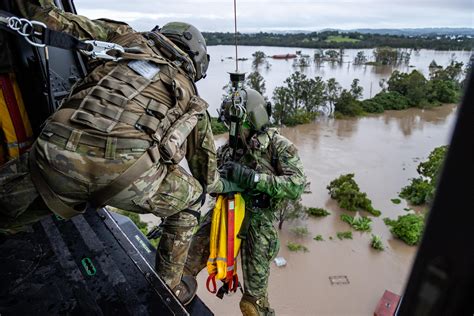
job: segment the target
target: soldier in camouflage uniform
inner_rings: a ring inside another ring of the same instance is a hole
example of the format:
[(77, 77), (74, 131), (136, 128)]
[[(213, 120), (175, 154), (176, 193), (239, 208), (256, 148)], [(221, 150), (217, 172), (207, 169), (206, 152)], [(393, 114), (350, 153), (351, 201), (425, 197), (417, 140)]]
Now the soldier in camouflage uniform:
[[(52, 29), (69, 33), (82, 40), (95, 40), (116, 43), (125, 48), (119, 61), (91, 60), (89, 74), (79, 82), (57, 112), (49, 118), (30, 154), (31, 177), (44, 201), (54, 213), (67, 218), (83, 212), (88, 204), (97, 207), (107, 204), (125, 210), (140, 213), (152, 213), (162, 218), (163, 235), (157, 250), (156, 271), (185, 304), (193, 297), (181, 297), (182, 290), (195, 285), (191, 281), (183, 282), (181, 278), (190, 242), (206, 187), (212, 190), (216, 185), (221, 187), (216, 166), (216, 152), (206, 102), (198, 96), (194, 82), (205, 77), (209, 60), (204, 39), (197, 29), (186, 23), (168, 23), (160, 30), (140, 34), (124, 23), (107, 20), (92, 20), (62, 11), (55, 6), (53, 0), (38, 0), (39, 6), (26, 1), (17, 1), (17, 5), (26, 17), (44, 22)], [(15, 194), (11, 189), (18, 180), (30, 182), (29, 174), (24, 172), (25, 158), (10, 163), (0, 174), (3, 183), (2, 204)], [(9, 211), (2, 214), (10, 226), (35, 221), (25, 209), (37, 193), (31, 193), (22, 205), (10, 205)], [(179, 164), (186, 156), (192, 175), (188, 174)]]
[[(276, 218), (276, 210), (280, 201), (284, 199), (298, 199), (303, 191), (306, 180), (301, 162), (295, 146), (273, 128), (268, 128), (269, 114), (264, 99), (259, 93), (251, 89), (244, 89), (244, 95), (246, 100), (247, 120), (243, 124), (241, 139), (236, 161), (232, 160), (228, 143), (218, 150), (218, 164), (222, 168), (221, 176), (231, 182), (225, 182), (216, 188), (217, 193), (233, 192), (242, 191), (246, 204), (246, 223), (243, 227), (247, 226), (246, 233), (242, 231), (241, 258), (244, 283), (244, 294), (240, 303), (241, 312), (245, 315), (273, 315), (273, 311), (269, 306), (267, 291), (270, 268), (270, 264), (279, 251), (279, 243), (278, 234), (273, 224)], [(185, 274), (195, 276), (206, 266), (206, 260), (209, 256), (209, 241), (212, 211), (207, 213), (192, 241), (188, 258), (185, 267)]]

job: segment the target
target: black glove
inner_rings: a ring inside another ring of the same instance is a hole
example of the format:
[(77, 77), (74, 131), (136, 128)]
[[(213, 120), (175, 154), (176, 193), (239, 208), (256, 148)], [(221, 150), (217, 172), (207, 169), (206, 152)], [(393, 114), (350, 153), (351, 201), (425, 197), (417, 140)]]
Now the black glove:
[(244, 189), (253, 189), (256, 185), (255, 179), (256, 173), (255, 171), (239, 163), (233, 162), (226, 162), (222, 168), (221, 173), (222, 177), (227, 180), (235, 183), (239, 186)]

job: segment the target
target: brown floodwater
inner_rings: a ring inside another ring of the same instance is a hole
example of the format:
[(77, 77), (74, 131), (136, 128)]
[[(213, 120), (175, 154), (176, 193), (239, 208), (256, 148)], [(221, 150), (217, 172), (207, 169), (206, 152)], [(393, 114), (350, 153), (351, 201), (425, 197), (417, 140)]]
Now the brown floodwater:
[[(295, 143), (304, 165), (306, 174), (311, 184), (311, 193), (303, 195), (304, 205), (327, 208), (333, 214), (321, 219), (309, 218), (303, 221), (286, 223), (280, 233), (281, 247), (279, 254), (287, 260), (288, 264), (280, 269), (272, 262), (269, 290), (270, 303), (278, 315), (372, 315), (377, 303), (385, 289), (401, 294), (417, 249), (393, 238), (383, 221), (384, 217), (395, 218), (406, 213), (403, 208), (408, 207), (404, 200), (398, 206), (389, 200), (398, 197), (399, 190), (408, 183), (409, 179), (417, 176), (416, 167), (420, 160), (424, 160), (433, 148), (448, 143), (455, 118), (456, 106), (446, 105), (441, 107), (427, 110), (413, 109), (402, 111), (388, 111), (383, 114), (359, 118), (338, 120), (323, 118), (312, 124), (282, 129), (281, 133)], [(343, 173), (355, 173), (355, 178), (362, 191), (366, 192), (376, 208), (382, 210), (382, 216), (373, 219), (372, 232), (381, 236), (386, 248), (384, 252), (377, 252), (368, 245), (372, 234), (353, 232), (353, 240), (339, 240), (336, 236), (337, 232), (350, 230), (348, 225), (339, 219), (341, 213), (355, 215), (351, 212), (342, 211), (327, 193), (326, 186), (330, 181)], [(208, 273), (204, 270), (199, 276), (199, 295), (217, 315), (240, 315), (239, 305), (240, 292), (221, 300), (208, 293), (204, 286)], [(290, 252), (286, 246), (288, 241), (301, 243), (310, 250), (306, 253)], [(298, 238), (288, 230), (296, 226), (306, 226), (310, 232), (309, 237)], [(349, 284), (330, 285), (331, 276), (346, 276)], [(311, 238), (320, 233), (326, 241), (316, 241)], [(218, 136), (217, 143), (222, 144), (226, 138)]]
[[(448, 143), (456, 114), (456, 107), (452, 104), (432, 109), (412, 109), (401, 111), (387, 111), (383, 114), (351, 119), (337, 119), (321, 118), (313, 123), (290, 128), (283, 128), (280, 132), (297, 145), (308, 179), (311, 183), (311, 193), (303, 194), (303, 204), (309, 207), (324, 207), (333, 214), (321, 219), (310, 218), (293, 222), (286, 222), (280, 232), (281, 248), (279, 254), (287, 260), (287, 266), (279, 268), (272, 262), (269, 289), (270, 303), (278, 315), (372, 315), (377, 304), (386, 289), (398, 294), (402, 293), (417, 249), (393, 238), (383, 221), (384, 217), (395, 218), (406, 213), (405, 208), (410, 207), (404, 200), (398, 205), (391, 202), (410, 179), (417, 176), (416, 166), (429, 155), (433, 148)], [(382, 211), (380, 218), (373, 218), (372, 232), (381, 236), (386, 250), (380, 253), (369, 246), (371, 233), (353, 232), (353, 240), (339, 240), (336, 236), (337, 232), (350, 230), (349, 226), (338, 218), (343, 212), (354, 216), (354, 212), (342, 211), (328, 195), (326, 187), (331, 180), (344, 173), (355, 173), (355, 178), (361, 189), (373, 202), (374, 207)], [(222, 301), (206, 291), (205, 284), (208, 272), (204, 269), (198, 276), (199, 287), (197, 295), (218, 315), (240, 315), (239, 304), (241, 293), (226, 296)], [(306, 246), (310, 252), (304, 253), (290, 252), (286, 247), (288, 241), (297, 242)], [(289, 230), (298, 226), (306, 226), (310, 233), (308, 237), (298, 238)], [(330, 277), (341, 276), (345, 284), (331, 285)], [(159, 220), (152, 215), (141, 215), (145, 221), (156, 224)], [(216, 141), (218, 146), (225, 142), (227, 136), (217, 136)], [(326, 241), (315, 241), (312, 237), (321, 234)]]

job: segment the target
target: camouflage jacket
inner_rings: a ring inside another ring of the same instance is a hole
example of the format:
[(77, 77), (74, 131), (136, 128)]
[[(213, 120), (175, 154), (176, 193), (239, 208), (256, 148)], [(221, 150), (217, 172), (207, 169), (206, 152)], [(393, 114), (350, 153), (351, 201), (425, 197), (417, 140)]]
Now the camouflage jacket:
[[(265, 133), (251, 137), (248, 150), (237, 150), (238, 162), (256, 171), (260, 174), (260, 178), (256, 185), (255, 192), (246, 192), (246, 199), (251, 198), (251, 195), (258, 193), (264, 193), (269, 195), (272, 199), (272, 205), (283, 199), (290, 199), (294, 200), (299, 198), (303, 192), (306, 183), (306, 179), (301, 161), (298, 155), (297, 148), (286, 138), (278, 133), (276, 129), (270, 129)], [(231, 159), (230, 156), (229, 145), (227, 144), (218, 149), (218, 164), (219, 166)]]
[[(17, 0), (17, 5), (24, 16), (34, 20), (42, 21), (52, 29), (70, 34), (82, 40), (88, 40), (93, 39), (101, 41), (109, 41), (126, 36), (129, 34), (139, 34), (125, 23), (121, 22), (103, 19), (95, 20), (91, 20), (83, 16), (77, 15), (63, 11), (56, 7), (53, 0), (36, 0), (39, 6), (23, 0)], [(197, 124), (187, 138), (186, 155), (190, 169), (194, 177), (211, 189), (215, 186), (218, 179), (216, 160), (216, 151), (213, 136), (211, 128), (209, 115), (206, 110), (206, 114), (200, 116)], [(147, 139), (146, 135), (132, 129), (128, 129), (121, 136), (118, 131), (116, 137), (127, 137)], [(63, 123), (71, 124), (67, 118), (61, 120), (61, 113), (56, 113), (52, 121), (59, 120)], [(94, 74), (95, 69), (93, 69), (91, 74), (85, 79), (87, 87), (87, 80), (91, 81), (90, 77), (95, 81)], [(79, 99), (84, 97), (80, 92), (76, 94)], [(195, 86), (191, 79), (190, 87)], [(82, 84), (78, 84), (79, 90)], [(76, 98), (73, 94), (72, 99)]]

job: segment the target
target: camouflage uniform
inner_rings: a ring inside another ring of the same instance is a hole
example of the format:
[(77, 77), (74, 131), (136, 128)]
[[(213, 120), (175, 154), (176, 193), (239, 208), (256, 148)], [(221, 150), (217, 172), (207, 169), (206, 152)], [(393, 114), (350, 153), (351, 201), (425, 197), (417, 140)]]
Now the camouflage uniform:
[[(150, 41), (124, 23), (105, 20), (90, 20), (84, 17), (64, 12), (55, 7), (53, 0), (39, 0), (40, 7), (18, 0), (18, 5), (25, 16), (45, 22), (50, 28), (72, 34), (82, 40), (91, 39), (117, 43), (125, 47), (132, 47), (139, 52), (129, 54), (120, 62), (91, 61), (91, 72), (73, 89), (71, 95), (48, 121), (33, 148), (40, 174), (61, 201), (73, 207), (82, 209), (93, 193), (107, 186), (154, 146), (160, 159), (119, 193), (109, 200), (107, 204), (124, 210), (142, 213), (152, 213), (163, 218), (163, 233), (157, 252), (156, 268), (159, 274), (170, 287), (174, 288), (180, 281), (193, 230), (198, 222), (194, 212), (200, 209), (203, 192), (202, 184), (213, 188), (218, 178), (215, 147), (206, 103), (198, 97), (192, 76), (180, 67), (170, 63)], [(152, 79), (146, 78), (130, 68), (131, 61), (152, 61), (159, 70)], [(188, 161), (192, 177), (178, 164), (185, 156)], [(23, 204), (8, 223), (15, 227), (15, 221), (26, 208)]]
[[(244, 295), (249, 300), (256, 301), (263, 311), (269, 311), (267, 292), (270, 264), (279, 251), (279, 243), (278, 234), (273, 225), (276, 215), (275, 210), (278, 206), (279, 201), (286, 199), (298, 199), (303, 192), (306, 179), (304, 174), (302, 165), (295, 146), (287, 139), (272, 129), (265, 134), (260, 135), (252, 140), (248, 151), (240, 150), (238, 162), (257, 171), (261, 176), (253, 192), (244, 192), (243, 196), (246, 201), (246, 214), (249, 218), (248, 229), (241, 246), (241, 255), (244, 284)], [(191, 243), (189, 255), (185, 267), (185, 274), (196, 276), (206, 265), (206, 260), (209, 256), (209, 240), (212, 212), (208, 212), (202, 221)], [(226, 144), (218, 152), (218, 164), (221, 165), (230, 159), (229, 148)], [(262, 208), (257, 205), (262, 193), (271, 196), (269, 206)]]

